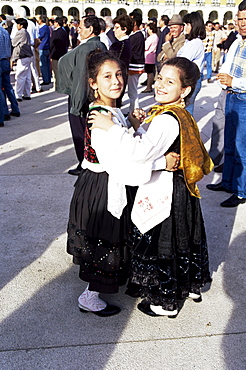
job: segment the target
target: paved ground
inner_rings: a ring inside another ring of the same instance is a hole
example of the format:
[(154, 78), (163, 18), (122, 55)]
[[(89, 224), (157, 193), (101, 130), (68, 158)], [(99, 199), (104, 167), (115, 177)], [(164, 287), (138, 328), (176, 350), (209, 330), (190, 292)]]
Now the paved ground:
[[(83, 290), (85, 285), (79, 280), (77, 267), (73, 265), (65, 250), (66, 240), (66, 227), (70, 200), (73, 192), (74, 177), (67, 175), (67, 170), (77, 164), (67, 119), (67, 97), (55, 93), (53, 89), (47, 89), (43, 94), (34, 94), (31, 101), (24, 101), (20, 104), (21, 116), (5, 123), (0, 133), (1, 168), (0, 172), (1, 190), (0, 311), (1, 324), (0, 359), (0, 370), (20, 369), (27, 370), (39, 369), (66, 370), (147, 370), (214, 369), (241, 370), (246, 369), (246, 293), (245, 255), (246, 237), (245, 226), (246, 204), (234, 209), (223, 209), (218, 204), (228, 196), (224, 193), (214, 193), (206, 189), (206, 184), (220, 180), (220, 175), (213, 172), (199, 183), (202, 196), (202, 205), (207, 231), (213, 284), (203, 293), (203, 302), (199, 304), (187, 300), (177, 319), (169, 319), (165, 317), (151, 318), (136, 309), (137, 301), (125, 295), (123, 287), (118, 295), (107, 297), (108, 301), (117, 304), (123, 309), (118, 316), (103, 319), (89, 313), (83, 314), (77, 308), (77, 297)], [(208, 147), (211, 130), (211, 119), (219, 92), (217, 82), (207, 85), (205, 81), (196, 103), (195, 117), (198, 121), (204, 142)], [(142, 108), (152, 105), (154, 100), (152, 95), (140, 94)], [(127, 112), (128, 101), (126, 96), (123, 112)]]

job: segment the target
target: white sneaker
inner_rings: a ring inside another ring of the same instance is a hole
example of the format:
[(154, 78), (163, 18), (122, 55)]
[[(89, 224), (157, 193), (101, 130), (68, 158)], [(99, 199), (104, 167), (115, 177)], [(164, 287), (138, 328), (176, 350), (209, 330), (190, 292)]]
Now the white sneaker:
[(99, 293), (97, 292), (91, 291), (86, 289), (78, 298), (78, 304), (79, 308), (83, 309), (87, 311), (91, 311), (95, 312), (96, 311), (100, 311), (106, 308), (107, 304), (106, 302), (99, 298)]

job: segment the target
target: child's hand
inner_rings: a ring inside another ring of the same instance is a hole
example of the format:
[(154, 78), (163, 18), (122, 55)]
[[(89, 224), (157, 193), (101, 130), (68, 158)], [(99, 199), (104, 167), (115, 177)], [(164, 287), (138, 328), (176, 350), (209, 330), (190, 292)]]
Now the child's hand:
[(107, 112), (107, 114), (103, 114), (95, 110), (93, 110), (90, 114), (88, 118), (88, 123), (92, 125), (90, 129), (93, 130), (91, 129), (98, 128), (107, 131), (114, 125), (114, 122), (112, 120), (112, 114), (111, 112)]
[(180, 162), (180, 155), (174, 152), (170, 152), (165, 155), (166, 161), (166, 170), (169, 171), (173, 172), (177, 170)]
[(146, 117), (146, 112), (144, 110), (137, 108), (132, 112), (132, 116), (136, 118), (141, 122), (139, 123), (142, 123)]
[(141, 109), (136, 108), (133, 112), (128, 115), (128, 119), (131, 123), (131, 124), (135, 131), (138, 129), (140, 125), (144, 120), (146, 116), (146, 113)]
[(128, 116), (128, 119), (130, 122), (135, 131), (139, 128), (140, 124), (140, 120), (138, 118), (134, 117), (132, 113), (131, 112)]

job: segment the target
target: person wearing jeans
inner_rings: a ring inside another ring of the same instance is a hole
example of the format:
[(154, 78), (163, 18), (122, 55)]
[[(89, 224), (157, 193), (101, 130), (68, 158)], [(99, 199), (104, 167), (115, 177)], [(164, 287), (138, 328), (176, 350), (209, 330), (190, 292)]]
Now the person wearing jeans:
[(214, 42), (214, 37), (213, 25), (211, 21), (207, 21), (205, 25), (206, 31), (206, 37), (203, 41), (204, 49), (205, 54), (204, 57), (206, 63), (207, 75), (207, 82), (210, 83), (213, 81), (211, 80), (212, 74), (212, 53)]
[(50, 54), (49, 50), (50, 46), (50, 30), (47, 24), (46, 25), (47, 17), (44, 15), (38, 15), (37, 19), (39, 26), (39, 38), (41, 42), (39, 46), (40, 63), (40, 67), (43, 80), (43, 83), (40, 85), (47, 85), (51, 83), (51, 79), (50, 60)]
[(222, 182), (215, 184), (208, 184), (207, 189), (215, 191), (224, 191), (232, 194), (231, 197), (221, 203), (221, 207), (235, 207), (246, 202), (246, 149), (245, 145), (246, 139), (246, 67), (245, 63), (246, 55), (246, 0), (244, 0), (239, 5), (237, 17), (237, 22), (240, 36), (233, 43), (230, 48), (225, 62), (222, 66), (217, 78), (221, 84), (227, 86), (226, 104), (225, 113), (225, 126), (224, 145), (225, 157), (222, 178)]
[(10, 81), (10, 63), (9, 59), (3, 59), (0, 61), (1, 65), (1, 73), (2, 85), (4, 96), (4, 100), (3, 104), (4, 108), (4, 116), (9, 115), (9, 112), (6, 101), (6, 96), (10, 102), (12, 111), (11, 110), (10, 115), (17, 116), (21, 115), (20, 114), (18, 103), (16, 99), (14, 91)]
[(0, 54), (0, 125), (4, 127), (4, 117), (8, 112), (8, 107), (6, 111), (6, 99), (4, 91), (7, 95), (10, 101), (13, 115), (20, 115), (19, 109), (12, 86), (10, 82), (10, 61), (9, 61), (11, 54), (11, 43), (10, 39), (9, 34), (3, 27), (0, 27), (0, 41), (1, 45)]

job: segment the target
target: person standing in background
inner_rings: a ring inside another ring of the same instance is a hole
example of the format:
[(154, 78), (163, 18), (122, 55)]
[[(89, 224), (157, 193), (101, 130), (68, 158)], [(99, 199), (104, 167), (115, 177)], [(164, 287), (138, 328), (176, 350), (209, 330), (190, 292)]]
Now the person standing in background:
[(70, 29), (67, 23), (68, 21), (67, 17), (66, 16), (62, 16), (63, 22), (63, 27), (66, 32), (67, 36), (67, 44), (69, 48), (70, 44), (70, 39), (69, 37), (70, 33)]
[(157, 59), (158, 54), (161, 52), (162, 46), (165, 42), (165, 38), (166, 36), (170, 31), (169, 26), (168, 28), (169, 18), (167, 15), (162, 15), (159, 21), (160, 31), (159, 38), (156, 50), (156, 63), (155, 61), (156, 69), (157, 74), (160, 67), (160, 63)]
[(213, 81), (211, 80), (212, 74), (212, 53), (214, 42), (215, 35), (214, 34), (213, 28), (213, 24), (211, 21), (207, 21), (205, 25), (206, 31), (206, 37), (203, 41), (204, 49), (204, 56), (206, 64), (207, 74), (207, 82), (210, 83)]
[(224, 54), (223, 59), (223, 63), (225, 62), (227, 55), (229, 49), (233, 42), (236, 40), (238, 32), (237, 30), (237, 26), (235, 27), (233, 23), (229, 23), (228, 26), (228, 31), (227, 38), (223, 43)]
[(104, 19), (106, 23), (106, 31), (105, 29), (106, 34), (109, 39), (111, 43), (111, 46), (114, 42), (118, 41), (117, 40), (114, 34), (113, 29), (114, 26), (113, 21), (111, 16), (106, 16), (102, 19)]
[(77, 46), (78, 46), (78, 32), (79, 22), (77, 21), (73, 21), (72, 24), (72, 26), (70, 30), (71, 45), (73, 49)]
[(223, 191), (233, 194), (219, 205), (223, 207), (236, 207), (241, 204), (246, 203), (246, 148), (245, 144), (246, 138), (246, 122), (245, 118), (246, 106), (246, 65), (245, 61), (246, 57), (246, 0), (239, 3), (237, 18), (237, 23), (240, 36), (233, 43), (230, 48), (225, 62), (222, 66), (220, 72), (217, 76), (218, 81), (226, 88), (225, 124), (224, 139), (224, 164), (223, 168), (222, 181), (216, 184), (208, 184), (207, 189), (214, 191)]
[(144, 59), (145, 43), (144, 37), (139, 27), (142, 22), (142, 15), (136, 11), (129, 14), (132, 19), (134, 24), (133, 27), (133, 31), (129, 37), (132, 49), (132, 57), (129, 65), (128, 74), (128, 94), (130, 102), (130, 109), (129, 107), (130, 114), (135, 108), (139, 108), (138, 89), (138, 84), (139, 78), (144, 71), (144, 67), (145, 57)]
[[(11, 43), (9, 34), (7, 30), (0, 26), (0, 126), (3, 127), (4, 125), (4, 120), (9, 120), (10, 116), (14, 116), (19, 117), (20, 113), (17, 101), (10, 81), (10, 67), (11, 47)], [(9, 115), (8, 108), (6, 112), (5, 110), (7, 105), (6, 100), (5, 93), (10, 101), (12, 110)], [(8, 117), (5, 116), (8, 115)]]
[(59, 76), (58, 73), (58, 61), (63, 55), (67, 53), (67, 34), (65, 30), (63, 28), (63, 22), (62, 17), (57, 17), (54, 21), (55, 28), (52, 33), (52, 35), (50, 39), (50, 56), (52, 65), (52, 69), (54, 73), (55, 83), (55, 88), (57, 88), (57, 80)]
[[(33, 53), (33, 57), (30, 64), (31, 72), (33, 80), (34, 87), (36, 92), (42, 92), (41, 86), (39, 80), (39, 73), (36, 65), (36, 61), (35, 48), (39, 45), (40, 41), (38, 38), (38, 31), (36, 25), (33, 21), (27, 19), (26, 16), (26, 10), (22, 7), (20, 7), (15, 10), (15, 15), (16, 19), (20, 18), (24, 18), (26, 19), (28, 23), (27, 32), (28, 32), (30, 37), (31, 47)], [(17, 27), (15, 23), (14, 25), (11, 34), (11, 39), (13, 39), (17, 31)]]
[(132, 49), (129, 37), (133, 29), (133, 22), (129, 15), (121, 15), (113, 19), (114, 28), (113, 30), (117, 41), (111, 45), (109, 50), (113, 51), (116, 56), (123, 62), (123, 67), (124, 88), (121, 96), (117, 100), (117, 108), (120, 108), (122, 104), (122, 100), (125, 91), (128, 78), (128, 70), (129, 66), (132, 56)]
[(108, 50), (109, 50), (109, 49), (112, 44), (111, 40), (109, 38), (106, 33), (106, 26), (107, 28), (105, 20), (102, 18), (97, 18), (99, 19), (100, 29), (101, 27), (101, 32), (99, 36), (101, 41), (102, 42), (103, 42)]
[(148, 93), (152, 92), (152, 86), (154, 82), (155, 65), (156, 57), (156, 50), (158, 42), (157, 29), (156, 25), (153, 21), (147, 25), (148, 38), (145, 41), (145, 71), (147, 74), (147, 84), (146, 89), (141, 92), (144, 93)]
[(40, 62), (40, 67), (43, 80), (43, 84), (42, 82), (41, 85), (48, 85), (51, 83), (50, 62), (49, 48), (50, 46), (50, 31), (49, 26), (45, 23), (47, 23), (47, 17), (44, 15), (38, 15), (37, 17), (37, 21), (39, 25), (39, 38), (41, 42), (39, 46)]
[(27, 31), (28, 23), (26, 19), (22, 18), (16, 19), (17, 31), (12, 41), (13, 50), (11, 58), (12, 61), (17, 61), (16, 68), (16, 73), (15, 77), (16, 79), (15, 88), (15, 92), (18, 103), (22, 101), (22, 99), (27, 100), (31, 100), (30, 94), (31, 92), (31, 71), (30, 66), (33, 55), (30, 42), (30, 36)]
[[(215, 34), (213, 50), (213, 62), (212, 60), (213, 68), (212, 66), (213, 72), (218, 73), (219, 69), (220, 63), (221, 54), (222, 42), (226, 40), (227, 37), (225, 32), (222, 30), (221, 29), (219, 22), (215, 22), (213, 26), (214, 26), (214, 34)], [(220, 47), (217, 46), (219, 45)]]
[(185, 38), (186, 38), (185, 43), (182, 48), (178, 51), (177, 56), (184, 57), (195, 63), (198, 67), (201, 75), (197, 82), (196, 87), (190, 99), (186, 108), (189, 113), (193, 115), (195, 99), (201, 88), (202, 80), (202, 76), (204, 65), (204, 50), (203, 41), (206, 36), (206, 32), (204, 22), (202, 17), (199, 12), (192, 12), (187, 14), (183, 17)]
[(166, 35), (165, 39), (165, 43), (162, 45), (162, 49), (158, 55), (157, 54), (157, 58), (158, 62), (162, 62), (162, 64), (165, 60), (170, 59), (176, 56), (179, 50), (184, 44), (185, 40), (185, 36), (183, 32), (184, 28), (184, 25), (182, 19), (180, 15), (173, 15), (169, 22), (169, 26), (170, 32)]
[(88, 54), (95, 49), (107, 50), (105, 46), (100, 40), (99, 35), (101, 30), (98, 18), (95, 16), (89, 16), (87, 17), (83, 17), (79, 27), (80, 37), (83, 42), (74, 49), (60, 58), (58, 64), (58, 80), (57, 93), (66, 94), (69, 96), (68, 101), (68, 114), (75, 150), (79, 163), (77, 167), (68, 171), (69, 174), (77, 176), (81, 173), (81, 164), (84, 157), (84, 137), (86, 116), (88, 112), (88, 86), (86, 66), (86, 59)]

